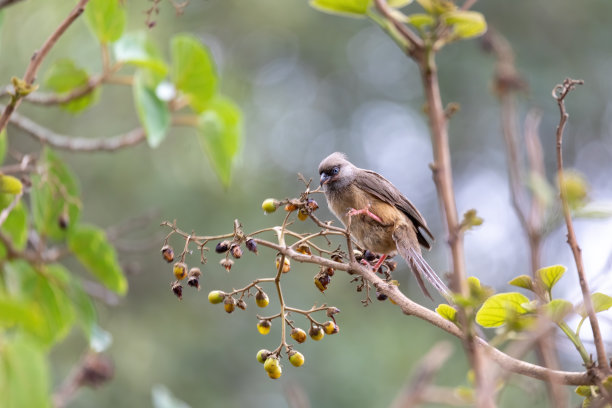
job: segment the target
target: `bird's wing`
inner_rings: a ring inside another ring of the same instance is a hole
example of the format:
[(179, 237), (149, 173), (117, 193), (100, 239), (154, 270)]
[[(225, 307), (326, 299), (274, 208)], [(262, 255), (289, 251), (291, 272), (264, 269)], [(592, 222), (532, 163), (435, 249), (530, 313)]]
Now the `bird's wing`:
[(369, 170), (362, 170), (357, 173), (355, 182), (361, 189), (373, 195), (379, 199), (401, 210), (412, 221), (415, 226), (419, 243), (425, 248), (430, 249), (431, 245), (421, 232), (421, 230), (425, 231), (431, 240), (435, 240), (432, 234), (428, 228), (425, 219), (411, 202), (389, 181), (377, 173)]

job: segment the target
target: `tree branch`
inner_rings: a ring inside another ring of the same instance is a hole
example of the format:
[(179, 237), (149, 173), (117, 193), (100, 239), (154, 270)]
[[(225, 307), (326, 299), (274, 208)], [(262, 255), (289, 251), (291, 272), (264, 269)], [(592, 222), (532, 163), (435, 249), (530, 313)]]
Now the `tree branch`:
[(569, 116), (565, 108), (564, 99), (576, 86), (584, 83), (585, 81), (566, 78), (563, 83), (556, 85), (552, 92), (552, 96), (557, 102), (560, 113), (560, 120), (556, 132), (557, 171), (560, 194), (564, 216), (567, 228), (567, 241), (572, 251), (575, 260), (580, 286), (582, 293), (585, 309), (589, 317), (594, 339), (599, 367), (603, 369), (605, 373), (610, 373), (610, 365), (606, 353), (598, 321), (594, 310), (589, 288), (585, 275), (582, 254), (575, 235), (570, 210), (564, 185), (564, 175), (562, 151), (562, 141), (564, 129)]
[[(23, 80), (27, 85), (32, 85), (35, 81), (38, 70), (42, 62), (51, 49), (68, 28), (83, 12), (89, 0), (80, 0), (66, 18), (46, 40), (38, 51), (34, 53), (24, 75)], [(0, 121), (0, 132), (4, 129), (9, 121), (11, 115), (18, 107), (24, 95), (17, 94), (13, 100), (4, 109)]]

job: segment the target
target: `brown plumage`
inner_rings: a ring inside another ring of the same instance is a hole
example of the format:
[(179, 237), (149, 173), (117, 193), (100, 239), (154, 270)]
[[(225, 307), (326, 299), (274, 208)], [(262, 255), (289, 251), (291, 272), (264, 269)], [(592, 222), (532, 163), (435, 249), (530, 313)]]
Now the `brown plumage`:
[(422, 280), (422, 275), (445, 297), (449, 295), (450, 291), (424, 259), (421, 254), (421, 245), (429, 250), (431, 246), (428, 239), (434, 239), (423, 217), (410, 201), (390, 182), (382, 176), (372, 171), (359, 168), (349, 162), (344, 154), (336, 152), (330, 155), (321, 162), (318, 170), (321, 177), (321, 184), (324, 188), (327, 201), (330, 209), (342, 222), (346, 227), (349, 219), (349, 211), (367, 209), (374, 217), (367, 214), (353, 215), (351, 219), (351, 233), (361, 246), (373, 252), (384, 255), (394, 255), (397, 251), (410, 265), (424, 294), (431, 298)]

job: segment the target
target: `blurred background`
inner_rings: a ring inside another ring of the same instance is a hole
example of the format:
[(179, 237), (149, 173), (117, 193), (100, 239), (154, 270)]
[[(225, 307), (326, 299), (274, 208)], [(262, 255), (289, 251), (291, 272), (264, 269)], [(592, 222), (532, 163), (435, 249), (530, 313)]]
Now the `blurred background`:
[[(274, 275), (274, 253), (261, 248), (259, 256), (247, 253), (227, 275), (213, 253), (203, 271), (203, 291), (186, 290), (182, 303), (170, 293), (171, 269), (158, 254), (166, 231), (158, 223), (175, 219), (182, 229), (208, 235), (229, 233), (237, 217), (248, 232), (280, 223), (284, 214), (262, 215), (262, 199), (294, 197), (304, 189), (296, 173), (316, 179), (319, 160), (334, 151), (344, 151), (356, 165), (382, 173), (410, 198), (424, 215), (438, 241), (426, 257), (435, 270), (445, 273), (449, 264), (440, 212), (428, 164), (433, 160), (417, 67), (371, 21), (329, 16), (310, 8), (305, 0), (275, 1), (193, 0), (179, 18), (165, 1), (151, 33), (167, 56), (170, 36), (181, 31), (195, 34), (212, 50), (222, 79), (221, 90), (238, 102), (244, 113), (244, 140), (229, 189), (221, 187), (193, 133), (177, 128), (156, 151), (142, 145), (110, 154), (60, 153), (80, 178), (84, 207), (83, 219), (107, 227), (156, 210), (146, 229), (134, 231), (122, 241), (142, 248), (120, 253), (129, 274), (130, 292), (114, 308), (98, 304), (101, 326), (115, 338), (109, 353), (115, 363), (115, 379), (98, 390), (81, 390), (71, 407), (151, 407), (151, 388), (160, 383), (193, 407), (285, 407), (288, 389), (305, 394), (313, 407), (363, 406), (388, 407), (410, 376), (415, 363), (439, 340), (451, 340), (456, 351), (436, 378), (437, 385), (469, 385), (461, 344), (420, 320), (404, 316), (388, 302), (376, 302), (364, 309), (349, 277), (338, 273), (324, 295), (311, 282), (318, 269), (296, 263), (282, 282), (290, 306), (304, 308), (323, 303), (340, 307), (340, 334), (299, 346), (307, 361), (301, 369), (286, 365), (282, 379), (271, 382), (254, 356), (260, 348), (275, 349), (281, 336), (278, 323), (265, 338), (256, 331), (256, 305), (229, 315), (205, 299), (209, 290), (243, 287), (254, 278)], [(612, 92), (611, 3), (607, 1), (534, 0), (508, 2), (481, 1), (473, 9), (483, 12), (489, 24), (508, 38), (515, 50), (518, 67), (531, 87), (521, 100), (520, 114), (533, 106), (542, 110), (541, 134), (549, 180), (555, 165), (554, 136), (559, 112), (550, 90), (567, 76), (586, 81), (567, 101), (570, 118), (565, 139), (565, 164), (583, 173), (591, 184), (590, 197), (595, 200), (612, 200)], [(443, 101), (462, 105), (449, 124), (454, 176), (459, 213), (475, 207), (485, 224), (467, 234), (465, 241), (468, 274), (499, 290), (512, 290), (506, 282), (516, 275), (530, 273), (527, 243), (510, 203), (498, 103), (490, 88), (495, 61), (481, 50), (478, 41), (466, 41), (447, 46), (438, 57)], [(102, 137), (118, 134), (139, 126), (130, 89), (107, 85), (98, 104), (77, 117), (59, 109), (22, 105), (19, 111), (60, 133), (82, 137)], [(74, 2), (62, 0), (51, 6), (28, 0), (7, 9), (0, 44), (2, 83), (22, 74), (32, 53), (62, 19)], [(580, 219), (575, 225), (593, 290), (612, 293), (612, 222)], [(91, 72), (100, 71), (99, 47), (82, 20), (75, 23), (52, 51), (40, 73), (56, 59), (70, 55)], [(545, 242), (542, 265), (563, 264), (569, 269), (554, 293), (577, 304), (581, 299), (571, 254), (562, 229), (555, 230)], [(542, 384), (516, 377), (502, 395), (501, 406), (546, 406)], [(57, 386), (88, 345), (77, 331), (52, 352), (52, 375)], [(394, 275), (409, 296), (432, 309), (437, 305), (422, 296), (403, 261)], [(127, 1), (129, 30), (143, 30), (148, 0)], [(571, 345), (559, 337), (559, 354), (565, 370), (582, 370), (580, 359)], [(25, 151), (39, 149), (27, 136), (9, 127), (10, 145)], [(610, 346), (610, 313), (603, 313), (604, 336)], [(319, 217), (332, 219), (321, 197)], [(309, 222), (295, 226), (301, 231), (315, 231)], [(271, 287), (271, 315), (278, 305)], [(195, 253), (187, 262), (196, 266), (200, 257)], [(183, 244), (178, 240), (170, 242), (178, 249)], [(588, 338), (588, 322), (581, 333)], [(419, 11), (415, 3), (407, 12)], [(298, 316), (295, 323), (307, 326)]]

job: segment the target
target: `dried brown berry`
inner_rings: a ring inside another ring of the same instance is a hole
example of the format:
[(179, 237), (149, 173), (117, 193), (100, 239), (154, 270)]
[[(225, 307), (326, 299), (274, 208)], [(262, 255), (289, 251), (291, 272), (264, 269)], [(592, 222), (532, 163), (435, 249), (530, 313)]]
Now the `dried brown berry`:
[(196, 288), (198, 290), (202, 289), (201, 288), (199, 282), (199, 278), (195, 277), (189, 277), (187, 282), (188, 286)]
[(239, 244), (234, 243), (230, 246), (230, 250), (233, 257), (237, 259), (241, 258), (241, 257), (243, 253), (241, 248)]
[(381, 292), (377, 291), (376, 294), (377, 299), (380, 301), (385, 301), (388, 297), (387, 295)]
[(296, 249), (296, 251), (303, 254), (310, 255), (312, 254), (309, 246), (308, 245), (303, 243), (304, 244), (300, 244)]
[(306, 205), (307, 208), (312, 212), (316, 211), (319, 207), (317, 202), (316, 201), (312, 199), (308, 199)]
[(164, 245), (161, 250), (162, 255), (165, 260), (169, 263), (173, 262), (174, 258), (174, 252), (172, 247), (168, 245)]
[(224, 241), (220, 242), (216, 245), (215, 250), (218, 253), (224, 253), (228, 251), (230, 246), (230, 242), (228, 241)]
[(330, 277), (332, 277), (334, 275), (335, 271), (333, 268), (329, 267), (328, 267), (324, 269), (324, 273), (328, 275)]
[(334, 307), (329, 307), (326, 313), (328, 317), (333, 318), (334, 315), (338, 313), (340, 313), (340, 311), (338, 308)]
[(298, 208), (297, 207), (295, 204), (289, 203), (285, 205), (285, 211), (290, 212), (294, 211)]
[[(288, 273), (290, 270), (290, 262), (289, 258), (285, 257), (284, 256), (284, 260), (282, 269), (282, 273)], [(280, 253), (276, 258), (275, 263), (277, 271), (278, 270), (280, 266), (281, 259), (283, 259), (283, 257)]]
[(65, 230), (68, 228), (69, 224), (69, 219), (68, 214), (64, 213), (62, 213), (58, 218), (58, 225), (60, 229)]
[(316, 287), (322, 292), (324, 292), (327, 288), (331, 280), (329, 275), (325, 273), (321, 270), (314, 278), (314, 282)]
[(363, 254), (364, 259), (366, 259), (366, 261), (370, 262), (374, 261), (377, 257), (374, 253), (368, 250), (365, 250)]
[(250, 239), (247, 239), (245, 245), (249, 251), (250, 251), (256, 254), (258, 253), (257, 244), (252, 238), (248, 238)]
[(234, 298), (230, 296), (226, 296), (224, 302), (224, 308), (227, 313), (232, 313), (235, 309), (236, 302)]
[(183, 288), (181, 284), (177, 281), (175, 281), (174, 283), (173, 281), (171, 288), (172, 292), (176, 295), (179, 300), (182, 300), (182, 290)]
[(385, 263), (386, 265), (389, 269), (389, 271), (393, 272), (396, 268), (398, 263), (392, 260), (387, 260)]
[(247, 305), (245, 301), (242, 299), (241, 299), (237, 301), (237, 307), (241, 309), (241, 310), (245, 310), (247, 309)]
[(230, 259), (225, 258), (220, 261), (220, 264), (225, 268), (227, 272), (230, 272), (231, 269), (234, 262), (234, 261)]

